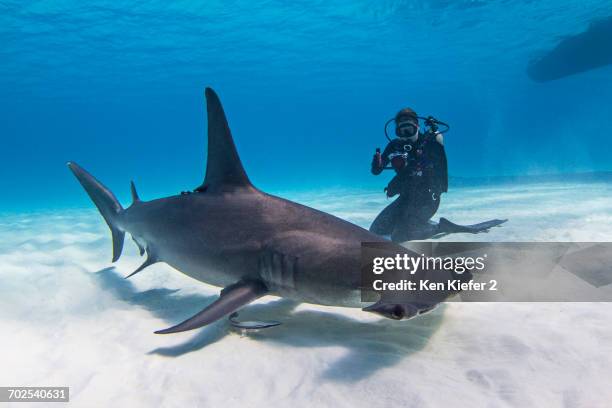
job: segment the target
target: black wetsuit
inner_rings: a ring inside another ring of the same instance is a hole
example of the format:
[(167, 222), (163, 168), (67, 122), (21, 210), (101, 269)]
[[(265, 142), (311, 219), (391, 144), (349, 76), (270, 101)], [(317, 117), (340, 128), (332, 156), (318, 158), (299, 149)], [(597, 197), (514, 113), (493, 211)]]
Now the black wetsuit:
[(441, 193), (446, 192), (448, 187), (447, 161), (443, 145), (436, 140), (436, 135), (431, 133), (421, 134), (415, 143), (398, 138), (391, 141), (381, 155), (382, 163), (372, 162), (372, 174), (381, 174), (383, 168), (391, 164), (397, 173), (387, 186), (386, 191), (389, 198), (399, 194), (398, 198), (381, 212), (371, 225), (370, 231), (380, 235), (391, 235), (392, 240), (397, 241), (412, 239), (411, 231), (428, 222), (436, 212), (439, 206)]

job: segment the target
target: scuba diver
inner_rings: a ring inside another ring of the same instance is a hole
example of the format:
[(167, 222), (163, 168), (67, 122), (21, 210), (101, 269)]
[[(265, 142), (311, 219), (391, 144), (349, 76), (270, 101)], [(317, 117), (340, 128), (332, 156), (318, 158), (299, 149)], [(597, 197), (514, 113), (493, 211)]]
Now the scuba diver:
[[(417, 239), (425, 239), (441, 234), (460, 232), (476, 233), (485, 231), (506, 221), (507, 220), (492, 220), (477, 224), (464, 226), (455, 224), (442, 217), (439, 223), (429, 221), (439, 208), (441, 196), (448, 188), (448, 179), (447, 160), (443, 142), (443, 134), (451, 128), (446, 124), (430, 116), (425, 118), (419, 117), (415, 111), (409, 108), (404, 108), (385, 124), (385, 134), (389, 142), (383, 152), (378, 147), (372, 160), (371, 173), (378, 176), (384, 169), (393, 169), (396, 174), (384, 190), (388, 198), (400, 195), (376, 217), (369, 230), (377, 235), (390, 236), (392, 241), (401, 242)], [(398, 138), (392, 139), (387, 135), (387, 127), (391, 122), (395, 122), (395, 133)], [(419, 119), (424, 119), (425, 131), (421, 132)]]
[(437, 126), (439, 122), (431, 117), (425, 119), (429, 129), (420, 133), (419, 118), (415, 111), (409, 108), (403, 108), (394, 117), (396, 138), (390, 141), (382, 153), (377, 149), (372, 161), (371, 172), (378, 176), (389, 164), (396, 174), (384, 190), (389, 198), (399, 194), (398, 198), (381, 212), (371, 225), (370, 230), (379, 235), (391, 235), (391, 240), (399, 242), (417, 238), (412, 236), (411, 232), (428, 223), (439, 207), (441, 194), (447, 191), (448, 185), (447, 160), (443, 144), (443, 137)]

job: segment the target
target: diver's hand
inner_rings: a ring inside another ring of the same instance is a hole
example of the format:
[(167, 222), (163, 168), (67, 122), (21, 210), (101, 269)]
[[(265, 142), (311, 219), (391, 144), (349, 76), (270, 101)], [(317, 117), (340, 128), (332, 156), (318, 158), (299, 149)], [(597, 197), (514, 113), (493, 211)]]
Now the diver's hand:
[(382, 167), (382, 158), (380, 150), (380, 148), (377, 148), (373, 158), (373, 162), (375, 163), (377, 167)]
[(393, 197), (399, 193), (400, 192), (394, 189), (389, 189), (389, 187), (385, 187), (384, 190), (385, 193), (388, 199), (389, 198)]

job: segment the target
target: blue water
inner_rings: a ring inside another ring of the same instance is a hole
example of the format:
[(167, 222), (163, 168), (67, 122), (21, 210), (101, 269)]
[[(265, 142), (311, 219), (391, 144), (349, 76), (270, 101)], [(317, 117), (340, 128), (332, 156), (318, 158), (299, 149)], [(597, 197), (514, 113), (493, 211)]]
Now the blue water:
[(612, 67), (605, 67), (549, 83), (533, 83), (524, 72), (529, 61), (554, 46), (563, 37), (584, 31), (592, 20), (612, 15), (612, 2), (595, 0), (581, 1), (356, 0), (316, 1), (88, 2), (68, 1), (0, 1), (0, 173), (1, 209), (26, 209), (82, 205), (88, 200), (63, 163), (75, 159), (123, 198), (127, 196), (129, 180), (134, 178), (144, 199), (198, 186), (204, 175), (205, 143), (204, 86), (213, 86), (222, 98), (245, 168), (256, 185), (268, 191), (360, 187), (382, 188), (389, 177), (373, 177), (368, 170), (374, 147), (384, 146), (383, 123), (403, 106), (411, 106), (422, 115), (433, 114), (453, 126), (446, 139), (450, 176), (467, 177), (610, 171)]

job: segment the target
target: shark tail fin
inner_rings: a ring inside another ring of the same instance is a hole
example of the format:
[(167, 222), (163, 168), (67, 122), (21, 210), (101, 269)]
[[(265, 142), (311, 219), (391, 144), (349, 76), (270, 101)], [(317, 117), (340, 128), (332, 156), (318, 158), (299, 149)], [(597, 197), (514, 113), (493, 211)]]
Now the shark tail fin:
[(119, 259), (123, 248), (125, 233), (117, 224), (118, 215), (123, 211), (123, 209), (113, 193), (79, 165), (73, 162), (68, 162), (67, 165), (76, 177), (96, 206), (100, 212), (110, 229), (112, 234), (113, 250), (113, 254), (112, 263)]

